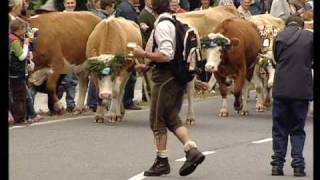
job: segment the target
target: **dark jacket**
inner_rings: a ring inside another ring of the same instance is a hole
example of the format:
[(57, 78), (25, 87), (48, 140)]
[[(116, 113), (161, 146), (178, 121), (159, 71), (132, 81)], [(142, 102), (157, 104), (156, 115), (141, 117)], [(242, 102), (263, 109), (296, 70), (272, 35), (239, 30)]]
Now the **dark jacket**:
[(302, 29), (296, 24), (289, 24), (283, 31), (278, 33), (276, 37), (274, 49), (274, 56), (276, 63), (275, 80), (274, 78), (273, 97), (276, 98), (287, 98), (291, 99), (312, 100), (313, 98), (313, 79), (311, 71), (313, 60), (313, 33)]
[(116, 10), (116, 12), (115, 16), (118, 17), (124, 17), (126, 19), (131, 20), (137, 23), (138, 25), (138, 15), (135, 9), (128, 1), (129, 0), (123, 0), (118, 6)]

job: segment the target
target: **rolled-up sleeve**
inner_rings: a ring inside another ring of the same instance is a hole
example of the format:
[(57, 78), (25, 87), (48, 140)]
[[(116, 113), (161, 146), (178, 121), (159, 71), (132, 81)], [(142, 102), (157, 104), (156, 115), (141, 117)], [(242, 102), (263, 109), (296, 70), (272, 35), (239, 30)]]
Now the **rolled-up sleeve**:
[(156, 26), (155, 33), (155, 40), (158, 46), (157, 50), (167, 56), (169, 60), (172, 60), (174, 58), (175, 46), (175, 41), (176, 37), (175, 26), (169, 21), (162, 21)]

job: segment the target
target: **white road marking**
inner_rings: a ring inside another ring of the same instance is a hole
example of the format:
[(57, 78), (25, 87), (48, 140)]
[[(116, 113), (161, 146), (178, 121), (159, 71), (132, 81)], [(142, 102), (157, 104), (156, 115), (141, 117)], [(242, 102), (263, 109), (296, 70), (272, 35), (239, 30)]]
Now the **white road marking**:
[(144, 174), (144, 172), (142, 172), (138, 174), (137, 175), (130, 178), (127, 180), (142, 180), (146, 177), (142, 174)]
[[(202, 152), (204, 155), (207, 155), (216, 153), (216, 151), (206, 151)], [(174, 160), (178, 162), (182, 162), (186, 161), (186, 159), (184, 156), (183, 158), (178, 159)]]
[(272, 141), (272, 138), (267, 138), (265, 139), (264, 139), (256, 141), (252, 141), (251, 143), (256, 144), (267, 142)]
[(55, 120), (51, 120), (42, 122), (33, 123), (29, 125), (21, 126), (14, 126), (9, 128), (9, 130), (12, 129), (21, 128), (33, 126), (43, 125), (48, 124), (60, 122), (74, 120), (88, 118), (92, 118), (95, 116), (93, 115), (89, 115), (91, 116), (87, 116), (73, 117), (67, 118)]

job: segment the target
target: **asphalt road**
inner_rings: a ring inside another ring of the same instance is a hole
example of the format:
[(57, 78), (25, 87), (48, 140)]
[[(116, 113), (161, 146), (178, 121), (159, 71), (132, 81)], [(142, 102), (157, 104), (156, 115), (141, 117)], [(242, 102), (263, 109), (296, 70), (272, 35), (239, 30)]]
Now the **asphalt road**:
[[(286, 165), (284, 169), (285, 177), (274, 177), (270, 175), (271, 171), (270, 163), (272, 151), (271, 129), (272, 123), (270, 110), (264, 113), (257, 113), (254, 109), (255, 105), (253, 99), (249, 103), (250, 116), (242, 117), (231, 110), (228, 118), (221, 118), (217, 116), (221, 103), (221, 97), (215, 97), (195, 102), (195, 109), (197, 120), (197, 124), (189, 129), (192, 137), (198, 145), (200, 150), (206, 154), (206, 159), (197, 169), (194, 173), (186, 177), (180, 177), (178, 172), (183, 162), (181, 160), (184, 156), (183, 147), (171, 133), (168, 142), (169, 157), (171, 172), (168, 176), (154, 178), (144, 177), (141, 173), (152, 165), (155, 157), (155, 146), (149, 126), (148, 117), (149, 112), (148, 108), (138, 111), (128, 111), (125, 116), (125, 120), (112, 126), (94, 123), (92, 114), (74, 117), (60, 117), (54, 120), (38, 123), (28, 127), (15, 127), (9, 129), (9, 180), (133, 180), (184, 179), (207, 180), (285, 180), (294, 178), (291, 166), (290, 147), (288, 149)], [(306, 125), (307, 138), (304, 151), (307, 177), (298, 179), (313, 179), (313, 119), (309, 118)], [(185, 117), (185, 106), (180, 116)], [(233, 103), (229, 101), (230, 108)]]

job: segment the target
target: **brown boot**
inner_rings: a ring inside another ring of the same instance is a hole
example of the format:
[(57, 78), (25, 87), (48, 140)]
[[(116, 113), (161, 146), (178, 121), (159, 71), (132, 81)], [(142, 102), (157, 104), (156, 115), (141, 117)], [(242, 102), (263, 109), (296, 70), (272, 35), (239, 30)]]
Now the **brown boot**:
[(169, 174), (170, 172), (170, 166), (168, 162), (168, 158), (162, 158), (157, 156), (157, 158), (156, 158), (154, 163), (150, 168), (150, 169), (144, 172), (144, 176), (160, 176), (164, 174)]
[(190, 150), (186, 152), (186, 160), (183, 165), (180, 169), (179, 172), (180, 176), (186, 176), (192, 173), (196, 168), (196, 167), (204, 161), (205, 157), (197, 148), (191, 148)]

